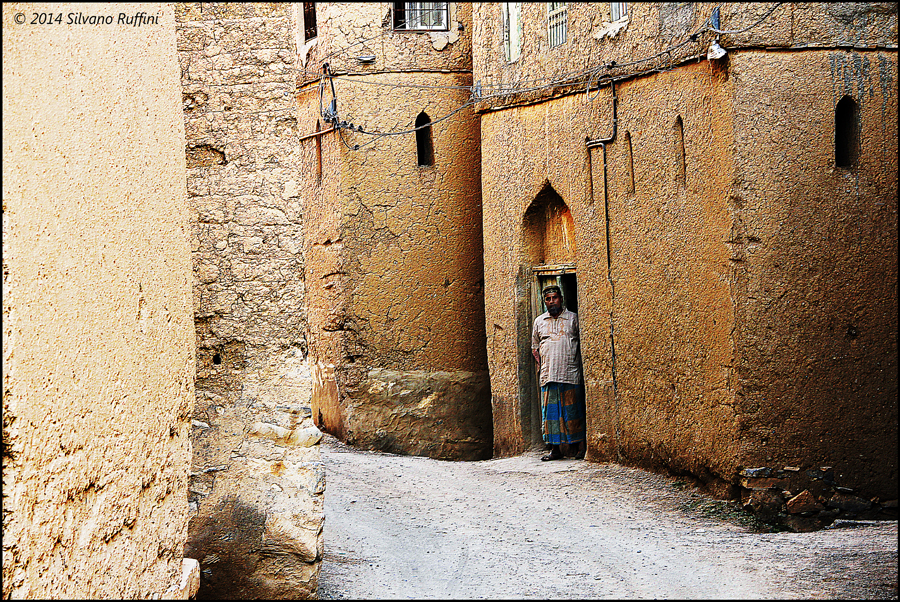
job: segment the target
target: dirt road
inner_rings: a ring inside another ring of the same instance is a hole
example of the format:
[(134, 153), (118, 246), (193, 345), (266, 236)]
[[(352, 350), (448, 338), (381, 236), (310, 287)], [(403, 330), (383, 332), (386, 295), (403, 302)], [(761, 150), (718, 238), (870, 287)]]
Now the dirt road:
[(536, 452), (513, 458), (471, 462), (451, 462), (354, 450), (327, 436), (322, 444), (327, 473), (325, 551), (318, 592), (322, 599), (401, 598), (606, 598), (783, 599), (788, 598), (897, 599), (897, 522), (844, 521), (816, 533), (755, 533), (738, 524), (699, 510), (711, 507), (704, 496), (679, 488), (676, 480), (630, 468), (572, 460), (541, 462)]

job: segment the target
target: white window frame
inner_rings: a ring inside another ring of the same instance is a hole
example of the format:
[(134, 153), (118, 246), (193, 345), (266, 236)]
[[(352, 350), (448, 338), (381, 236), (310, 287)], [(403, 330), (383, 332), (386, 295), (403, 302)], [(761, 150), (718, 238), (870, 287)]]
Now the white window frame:
[(507, 62), (513, 62), (520, 58), (522, 43), (521, 2), (506, 2), (500, 4), (501, 14), (504, 55)]
[[(449, 31), (449, 2), (404, 2), (404, 12), (405, 26), (395, 29), (401, 31)], [(425, 23), (427, 19), (423, 19), (424, 16), (430, 17), (431, 23)]]
[(563, 2), (549, 2), (547, 6), (548, 40), (550, 49), (566, 43), (567, 39), (567, 3)]
[(627, 3), (623, 2), (611, 2), (610, 7), (611, 21), (614, 22), (628, 17), (628, 10)]

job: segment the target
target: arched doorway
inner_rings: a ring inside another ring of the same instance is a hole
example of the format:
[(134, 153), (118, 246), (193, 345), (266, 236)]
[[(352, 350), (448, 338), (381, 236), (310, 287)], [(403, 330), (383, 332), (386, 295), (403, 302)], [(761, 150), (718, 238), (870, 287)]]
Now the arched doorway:
[(519, 398), (523, 440), (528, 447), (542, 447), (541, 426), (541, 413), (538, 380), (535, 364), (531, 354), (531, 329), (535, 318), (546, 310), (540, 293), (544, 286), (554, 283), (560, 286), (566, 307), (573, 312), (578, 312), (578, 299), (576, 265), (577, 252), (574, 220), (568, 207), (560, 195), (547, 182), (524, 213), (522, 225), (522, 263), (520, 271), (518, 314)]

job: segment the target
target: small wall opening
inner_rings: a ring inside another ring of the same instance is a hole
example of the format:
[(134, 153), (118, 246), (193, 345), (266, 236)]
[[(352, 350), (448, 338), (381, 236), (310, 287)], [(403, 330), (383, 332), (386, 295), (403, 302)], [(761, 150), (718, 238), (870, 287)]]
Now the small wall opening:
[(859, 121), (858, 104), (847, 94), (838, 103), (835, 110), (835, 163), (837, 167), (852, 167), (857, 163), (859, 152)]
[[(321, 185), (322, 173), (322, 145), (321, 136), (315, 136), (316, 150), (316, 181), (317, 185)], [(321, 123), (317, 119), (315, 131), (317, 133), (321, 131)]]
[(683, 122), (681, 116), (677, 115), (673, 126), (674, 140), (674, 151), (675, 177), (676, 183), (684, 186), (686, 179), (686, 170), (685, 151), (683, 127)]
[(415, 122), (416, 132), (417, 160), (419, 166), (430, 166), (434, 164), (434, 157), (431, 122), (429, 116), (423, 111), (417, 117)]
[(224, 152), (210, 145), (205, 145), (189, 146), (186, 147), (186, 167), (190, 169), (198, 167), (207, 167), (215, 165), (224, 165), (228, 163)]
[(303, 2), (303, 16), (305, 40), (308, 41), (317, 37), (316, 10), (314, 2)]
[(626, 156), (626, 163), (627, 173), (626, 182), (627, 192), (632, 195), (635, 191), (634, 164), (633, 159), (632, 142), (630, 132), (626, 131), (624, 136)]

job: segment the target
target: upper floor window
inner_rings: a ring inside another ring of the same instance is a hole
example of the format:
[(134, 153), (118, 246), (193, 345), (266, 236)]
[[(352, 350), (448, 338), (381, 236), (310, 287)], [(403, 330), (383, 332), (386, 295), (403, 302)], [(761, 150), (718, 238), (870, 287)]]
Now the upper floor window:
[(434, 156), (432, 134), (431, 121), (428, 115), (423, 111), (417, 117), (415, 122), (416, 132), (417, 156), (417, 162), (419, 166), (429, 166), (434, 164)]
[(447, 31), (449, 20), (449, 2), (395, 2), (393, 12), (394, 30)]
[(303, 9), (304, 31), (306, 42), (317, 37), (317, 31), (315, 5), (315, 2), (303, 2)]
[(547, 4), (548, 8), (548, 37), (550, 48), (558, 46), (565, 43), (567, 38), (567, 3), (563, 2), (551, 2)]
[(519, 58), (521, 51), (521, 3), (501, 3), (501, 12), (503, 35), (503, 44), (505, 57), (508, 62), (513, 62)]
[(623, 2), (611, 2), (610, 5), (611, 17), (611, 21), (616, 21), (625, 17), (627, 17), (627, 3)]
[(859, 151), (859, 117), (857, 104), (850, 95), (845, 95), (838, 103), (835, 110), (835, 163), (837, 167), (851, 167), (857, 163)]

